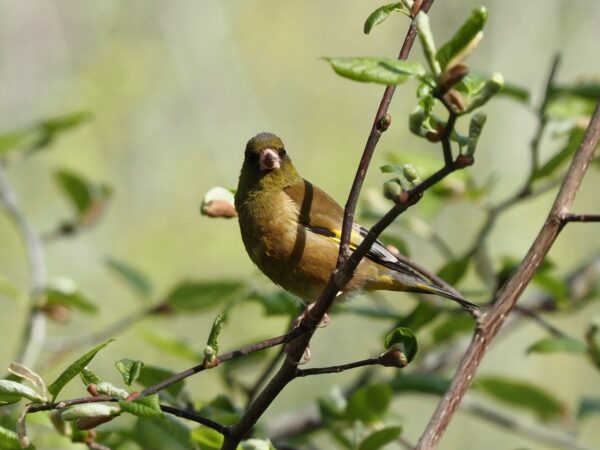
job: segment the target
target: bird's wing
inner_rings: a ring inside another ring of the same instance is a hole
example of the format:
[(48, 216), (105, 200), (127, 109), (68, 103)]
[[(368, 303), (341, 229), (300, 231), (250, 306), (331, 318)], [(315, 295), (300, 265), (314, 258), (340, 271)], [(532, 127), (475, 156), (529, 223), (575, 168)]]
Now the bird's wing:
[[(328, 238), (339, 244), (341, 237), (341, 231), (344, 211), (340, 205), (322, 190), (303, 179), (303, 182), (287, 187), (284, 192), (296, 203), (299, 210), (298, 221), (310, 231)], [(436, 283), (409, 265), (401, 261), (377, 239), (365, 256), (377, 264), (429, 283)], [(354, 223), (350, 241), (350, 246), (353, 251), (361, 244), (368, 232), (366, 228)]]

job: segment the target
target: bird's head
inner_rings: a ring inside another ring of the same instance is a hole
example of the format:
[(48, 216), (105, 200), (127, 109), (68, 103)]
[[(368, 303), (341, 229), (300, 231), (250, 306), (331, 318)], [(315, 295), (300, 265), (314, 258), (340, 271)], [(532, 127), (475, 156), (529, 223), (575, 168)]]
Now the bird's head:
[(263, 175), (268, 173), (285, 169), (285, 167), (290, 161), (283, 144), (282, 140), (278, 137), (271, 133), (260, 133), (249, 140), (246, 146), (245, 153), (245, 159), (244, 163), (249, 170), (257, 171)]

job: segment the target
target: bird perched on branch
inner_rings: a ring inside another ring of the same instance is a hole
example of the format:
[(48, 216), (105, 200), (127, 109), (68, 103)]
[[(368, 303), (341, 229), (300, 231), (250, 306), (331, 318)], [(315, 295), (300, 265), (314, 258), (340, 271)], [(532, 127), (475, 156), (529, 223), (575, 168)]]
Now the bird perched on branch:
[[(337, 261), (344, 213), (342, 207), (323, 191), (300, 176), (293, 165), (281, 139), (270, 133), (260, 133), (248, 141), (235, 199), (243, 243), (252, 261), (275, 283), (308, 303), (314, 302), (324, 289)], [(478, 307), (460, 296), (437, 283), (415, 268), (400, 260), (380, 242), (376, 241), (358, 266), (352, 278), (342, 291), (342, 296), (356, 292), (380, 290), (405, 291), (439, 295), (455, 301), (469, 309)], [(362, 241), (368, 230), (354, 223), (349, 246), (354, 250)]]

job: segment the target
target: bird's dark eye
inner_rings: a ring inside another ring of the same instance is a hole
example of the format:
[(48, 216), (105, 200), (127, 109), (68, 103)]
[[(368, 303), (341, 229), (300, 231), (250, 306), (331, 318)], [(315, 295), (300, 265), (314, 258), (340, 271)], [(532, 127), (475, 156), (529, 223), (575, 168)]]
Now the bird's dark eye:
[(279, 153), (280, 157), (282, 157), (286, 156), (286, 150), (283, 148), (281, 148), (278, 153)]

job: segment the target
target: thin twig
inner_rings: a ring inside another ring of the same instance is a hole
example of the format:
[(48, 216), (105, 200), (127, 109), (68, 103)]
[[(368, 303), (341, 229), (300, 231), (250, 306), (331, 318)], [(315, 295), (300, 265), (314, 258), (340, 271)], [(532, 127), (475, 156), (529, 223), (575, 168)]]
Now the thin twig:
[(225, 436), (229, 433), (229, 428), (219, 423), (207, 418), (201, 416), (193, 412), (170, 406), (162, 404), (161, 403), (160, 407), (162, 411), (173, 415), (179, 417), (198, 423), (213, 429)]
[(497, 300), (483, 318), (473, 337), (471, 344), (459, 366), (448, 390), (438, 405), (416, 448), (418, 450), (433, 449), (445, 431), (468, 387), (489, 345), (500, 329), (522, 293), (553, 244), (562, 228), (564, 215), (568, 214), (584, 175), (592, 159), (600, 138), (600, 102), (595, 109), (582, 141), (573, 159), (546, 221), (522, 262), (515, 273), (500, 291)]
[(213, 362), (209, 365), (202, 363), (174, 375), (162, 381), (139, 392), (137, 397), (145, 397), (154, 394), (171, 385), (202, 371), (216, 367), (221, 363), (261, 350), (279, 345), (285, 344), (296, 338), (304, 332), (304, 328), (298, 327), (287, 333), (287, 334), (251, 344), (242, 348), (217, 356)]
[(524, 418), (516, 417), (512, 414), (503, 413), (494, 408), (487, 407), (475, 401), (467, 396), (463, 400), (461, 409), (476, 417), (503, 427), (514, 433), (531, 439), (537, 442), (553, 446), (554, 447), (567, 450), (591, 450), (591, 448), (577, 442), (577, 437), (561, 431), (555, 427), (549, 427), (527, 422)]
[(369, 358), (366, 359), (346, 364), (333, 366), (316, 368), (304, 369), (297, 369), (294, 377), (304, 377), (313, 375), (330, 374), (335, 374), (343, 372), (351, 369), (373, 365), (380, 365), (380, 358)]
[(15, 360), (29, 367), (34, 367), (42, 348), (46, 335), (47, 318), (40, 308), (47, 282), (47, 274), (42, 244), (38, 235), (27, 220), (21, 210), (15, 193), (9, 183), (4, 172), (4, 168), (0, 164), (0, 201), (3, 205), (8, 215), (14, 223), (23, 242), (27, 255), (29, 270), (29, 277), (30, 303), (28, 315)]
[(566, 223), (571, 222), (600, 222), (600, 214), (567, 214), (561, 218)]

